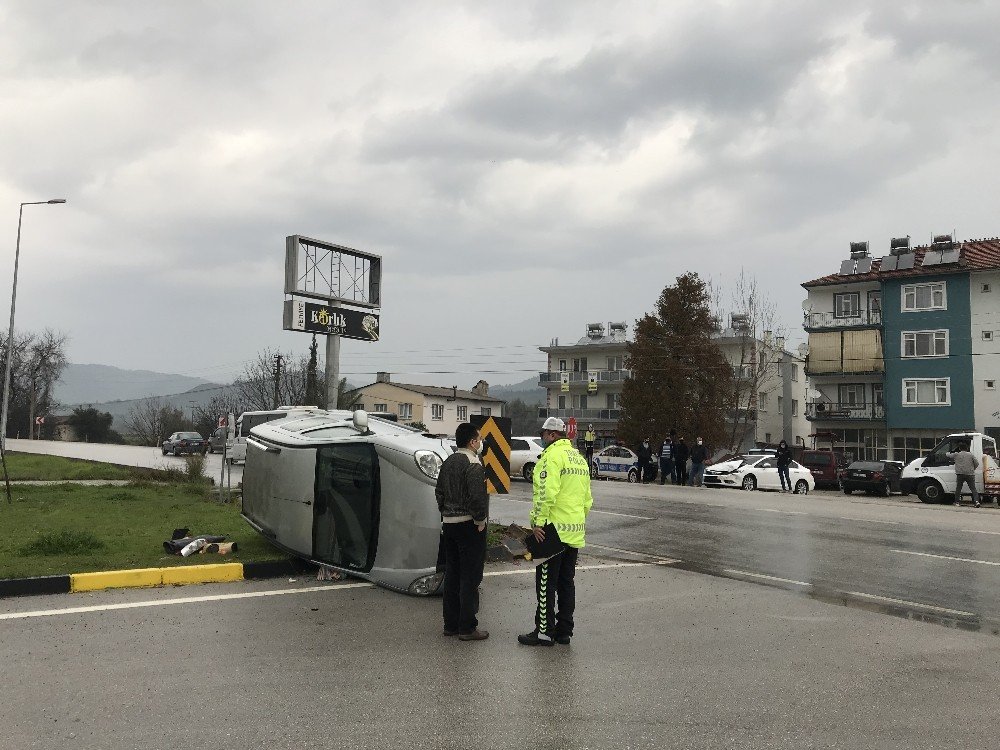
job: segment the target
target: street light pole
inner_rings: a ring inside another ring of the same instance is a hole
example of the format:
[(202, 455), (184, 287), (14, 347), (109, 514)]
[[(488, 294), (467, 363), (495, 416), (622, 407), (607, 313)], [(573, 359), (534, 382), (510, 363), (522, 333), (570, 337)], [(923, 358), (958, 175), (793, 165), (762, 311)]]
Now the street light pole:
[(45, 201), (25, 202), (20, 203), (16, 245), (9, 329), (6, 347), (6, 357), (4, 375), (2, 410), (0, 414), (0, 445), (6, 447), (6, 434), (9, 404), (9, 397), (13, 344), (16, 295), (19, 260), (19, 250), (23, 210), (24, 205), (62, 204), (66, 203), (66, 199), (53, 199)]

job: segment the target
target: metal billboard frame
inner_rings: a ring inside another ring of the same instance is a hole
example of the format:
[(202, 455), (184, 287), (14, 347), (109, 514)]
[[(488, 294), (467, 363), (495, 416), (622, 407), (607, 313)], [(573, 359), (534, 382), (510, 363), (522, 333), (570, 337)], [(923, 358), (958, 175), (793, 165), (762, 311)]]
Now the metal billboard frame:
[(285, 280), (284, 293), (372, 309), (381, 308), (381, 256), (299, 235), (286, 236)]

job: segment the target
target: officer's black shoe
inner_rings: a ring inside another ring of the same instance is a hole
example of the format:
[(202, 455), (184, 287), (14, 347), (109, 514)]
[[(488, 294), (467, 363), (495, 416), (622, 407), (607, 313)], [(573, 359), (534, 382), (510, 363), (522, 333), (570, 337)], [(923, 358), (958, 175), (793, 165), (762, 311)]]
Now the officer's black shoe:
[(561, 645), (569, 645), (571, 641), (571, 635), (560, 634), (555, 637), (555, 642)]
[(555, 641), (549, 636), (545, 634), (540, 634), (536, 629), (529, 633), (518, 635), (517, 639), (520, 644), (530, 646), (553, 646)]

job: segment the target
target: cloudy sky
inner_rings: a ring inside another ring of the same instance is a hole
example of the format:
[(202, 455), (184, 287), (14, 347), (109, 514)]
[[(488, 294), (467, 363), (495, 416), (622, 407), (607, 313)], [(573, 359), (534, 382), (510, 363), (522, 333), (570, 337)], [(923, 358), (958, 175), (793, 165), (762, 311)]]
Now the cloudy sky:
[(297, 232), (384, 256), (381, 343), (343, 342), (342, 370), (354, 383), (383, 368), (400, 380), (469, 386), (481, 376), (493, 383), (521, 381), (545, 365), (537, 345), (580, 338), (588, 321), (633, 320), (650, 310), (663, 287), (684, 271), (698, 271), (728, 294), (742, 268), (757, 278), (793, 343), (801, 341), (801, 282), (834, 271), (853, 240), (869, 240), (879, 256), (893, 236), (910, 234), (918, 244), (953, 229), (961, 239), (998, 235), (1000, 75), (1000, 4), (993, 2), (707, 2), (703, 0), (528, 2), (84, 2), (8, 0), (0, 6), (0, 303), (6, 311), (20, 202), (65, 196), (67, 205), (25, 207), (17, 303), (18, 330), (58, 329), (69, 335), (71, 361), (190, 374), (225, 383), (266, 346), (305, 353), (309, 336), (281, 331), (284, 237)]

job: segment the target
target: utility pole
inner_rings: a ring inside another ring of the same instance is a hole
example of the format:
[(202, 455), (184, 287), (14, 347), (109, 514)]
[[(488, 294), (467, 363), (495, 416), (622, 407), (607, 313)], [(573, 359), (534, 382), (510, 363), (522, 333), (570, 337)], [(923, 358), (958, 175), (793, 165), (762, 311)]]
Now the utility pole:
[(338, 401), (340, 374), (339, 368), (340, 346), (340, 336), (335, 334), (326, 335), (326, 368), (327, 410), (336, 410), (339, 406)]
[(280, 378), (283, 358), (281, 354), (274, 355), (275, 362), (274, 379), (273, 409), (277, 409), (279, 405), (280, 395)]

